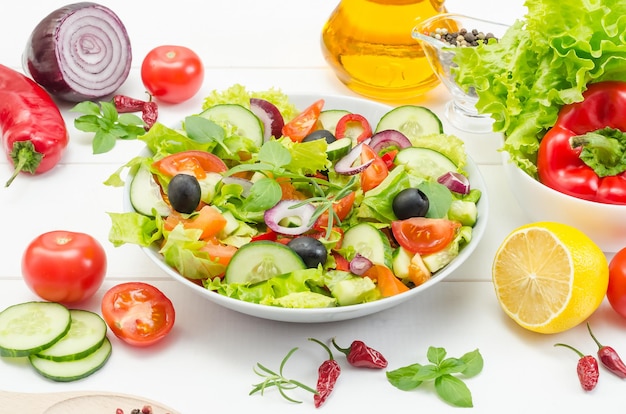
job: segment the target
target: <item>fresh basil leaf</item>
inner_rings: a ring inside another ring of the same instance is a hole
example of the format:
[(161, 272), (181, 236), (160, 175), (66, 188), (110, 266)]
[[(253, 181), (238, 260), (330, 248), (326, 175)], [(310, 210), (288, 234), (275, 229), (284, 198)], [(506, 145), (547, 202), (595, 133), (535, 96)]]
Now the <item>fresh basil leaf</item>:
[(193, 115), (185, 118), (184, 124), (186, 133), (189, 138), (197, 142), (202, 143), (216, 142), (221, 143), (225, 137), (225, 132), (223, 128), (210, 120), (198, 115)]
[(427, 357), (428, 361), (436, 365), (438, 365), (445, 359), (446, 355), (446, 351), (444, 348), (440, 347), (436, 347), (430, 346), (428, 349), (427, 353)]
[(443, 185), (436, 182), (425, 181), (420, 183), (417, 188), (423, 192), (428, 197), (429, 203), (429, 208), (426, 217), (433, 218), (445, 218), (449, 210), (453, 200), (453, 197), (449, 189)]
[(410, 365), (386, 372), (386, 376), (388, 380), (392, 385), (401, 390), (406, 391), (412, 390), (416, 388), (423, 382), (415, 379), (415, 375), (421, 369), (422, 365), (417, 363), (414, 364)]
[(424, 365), (416, 372), (414, 376), (414, 380), (421, 381), (430, 381), (435, 379), (441, 375), (438, 366), (431, 364), (427, 364), (429, 365)]
[(473, 407), (471, 392), (463, 381), (449, 374), (446, 374), (439, 377), (435, 380), (435, 389), (437, 393), (443, 400), (452, 405), (458, 407)]
[(465, 362), (465, 369), (461, 372), (467, 377), (472, 377), (476, 375), (482, 371), (484, 364), (483, 358), (478, 349), (477, 349), (463, 355), (460, 359)]
[(445, 358), (439, 365), (439, 372), (441, 375), (446, 374), (462, 373), (466, 369), (466, 365), (464, 361), (460, 359), (456, 358)]
[(280, 185), (275, 180), (268, 178), (261, 178), (253, 184), (250, 190), (250, 194), (244, 199), (243, 208), (247, 211), (257, 212), (269, 209), (276, 205), (282, 196), (282, 191)]
[(127, 126), (137, 127), (141, 127), (142, 131), (143, 130), (144, 122), (140, 117), (134, 114), (130, 113), (125, 113), (123, 114), (119, 114), (118, 119), (119, 124)]
[(99, 130), (95, 134), (92, 144), (92, 150), (94, 154), (100, 154), (105, 153), (111, 150), (115, 145), (116, 140), (116, 136), (107, 131)]
[(117, 121), (119, 115), (113, 103), (107, 102), (100, 102), (101, 112), (103, 118), (113, 123)]
[(79, 117), (74, 120), (74, 124), (75, 128), (81, 131), (88, 132), (94, 132), (98, 131), (101, 127), (99, 122), (99, 118), (97, 115), (93, 115), (84, 115)]
[(81, 113), (87, 115), (100, 116), (101, 114), (100, 110), (100, 106), (96, 103), (92, 101), (84, 101), (77, 104), (72, 108), (71, 107), (70, 112), (76, 112)]
[(289, 164), (292, 158), (289, 150), (277, 141), (269, 141), (264, 144), (261, 147), (258, 154), (258, 158), (259, 162), (269, 164), (275, 167), (282, 167)]

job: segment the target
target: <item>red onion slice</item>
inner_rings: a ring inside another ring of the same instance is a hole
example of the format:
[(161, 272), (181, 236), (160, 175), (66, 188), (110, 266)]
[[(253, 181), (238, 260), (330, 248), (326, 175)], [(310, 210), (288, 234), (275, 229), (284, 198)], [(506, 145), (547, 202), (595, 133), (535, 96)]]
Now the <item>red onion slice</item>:
[(362, 145), (366, 142), (370, 141), (365, 141), (357, 145), (351, 149), (349, 153), (338, 161), (335, 165), (335, 170), (338, 174), (349, 175), (354, 175), (366, 169), (374, 160), (374, 159), (369, 160), (365, 163), (361, 164), (353, 165), (360, 156), (362, 151)]
[(280, 138), (282, 134), (282, 129), (284, 125), (284, 119), (278, 108), (272, 103), (266, 100), (258, 98), (250, 98), (250, 109), (261, 121), (263, 125), (264, 137), (264, 142), (268, 141), (271, 137)]
[(400, 149), (408, 148), (412, 146), (412, 144), (408, 138), (401, 132), (396, 130), (384, 130), (376, 133), (371, 137), (371, 140), (369, 145), (377, 154), (383, 149), (390, 146), (394, 146)]
[[(273, 207), (264, 213), (264, 219), (267, 227), (276, 232), (281, 234), (292, 235), (298, 235), (303, 233), (312, 228), (313, 223), (310, 223), (316, 208), (311, 204), (304, 204), (299, 200), (282, 200)], [(290, 227), (280, 224), (281, 221), (290, 218), (295, 218), (301, 224), (296, 227)], [(300, 205), (297, 207), (293, 206)]]
[(80, 2), (57, 9), (44, 18), (34, 29), (27, 43), (23, 56), (24, 70), (53, 96), (68, 101), (75, 102), (100, 99), (111, 96), (126, 80), (130, 70), (132, 58), (131, 44), (125, 27), (116, 14), (105, 6), (88, 2)]
[(373, 263), (367, 258), (358, 253), (357, 253), (354, 258), (350, 261), (349, 265), (349, 269), (351, 273), (358, 275), (362, 275), (373, 266)]
[(468, 178), (464, 175), (457, 172), (449, 171), (438, 178), (437, 182), (446, 186), (450, 191), (455, 192), (461, 194), (468, 194), (470, 190), (470, 184)]

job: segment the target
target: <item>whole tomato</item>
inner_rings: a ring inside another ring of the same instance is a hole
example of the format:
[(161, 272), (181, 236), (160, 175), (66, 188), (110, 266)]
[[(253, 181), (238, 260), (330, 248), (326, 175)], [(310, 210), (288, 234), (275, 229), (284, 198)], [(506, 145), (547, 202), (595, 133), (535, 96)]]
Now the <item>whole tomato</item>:
[(107, 264), (106, 254), (101, 244), (93, 237), (84, 233), (58, 230), (42, 234), (35, 238), (27, 247), (22, 258), (22, 272), (25, 282), (32, 291), (44, 300), (68, 304), (81, 302), (91, 298), (100, 287), (106, 274)]
[(188, 100), (198, 92), (202, 85), (204, 78), (204, 68), (200, 57), (192, 50), (184, 46), (164, 45), (152, 49), (144, 58), (141, 68), (141, 77), (144, 85), (150, 94), (159, 100), (168, 103), (178, 103)]
[(609, 282), (607, 292), (607, 299), (614, 310), (623, 317), (626, 318), (626, 247), (616, 253), (609, 263)]

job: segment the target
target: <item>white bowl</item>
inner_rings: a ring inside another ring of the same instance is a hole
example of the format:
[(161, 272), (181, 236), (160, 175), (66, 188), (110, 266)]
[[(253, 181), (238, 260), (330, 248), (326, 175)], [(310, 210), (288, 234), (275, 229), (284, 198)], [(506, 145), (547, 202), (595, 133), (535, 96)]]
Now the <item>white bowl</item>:
[[(146, 254), (167, 274), (194, 292), (215, 303), (229, 309), (253, 316), (272, 320), (289, 322), (312, 323), (338, 321), (361, 317), (388, 309), (413, 298), (421, 294), (437, 283), (443, 280), (462, 265), (472, 253), (483, 237), (487, 223), (488, 209), (487, 187), (481, 174), (473, 160), (469, 156), (466, 168), (470, 178), (470, 185), (474, 188), (481, 190), (482, 196), (477, 205), (479, 218), (474, 228), (471, 242), (463, 248), (458, 256), (444, 268), (439, 271), (427, 282), (406, 292), (390, 297), (367, 303), (341, 307), (306, 309), (283, 308), (246, 302), (221, 295), (215, 292), (210, 291), (183, 277), (174, 269), (165, 263), (156, 246), (143, 249)], [(381, 104), (357, 98), (334, 96), (325, 96), (325, 109), (344, 109), (365, 116), (375, 126), (378, 121), (391, 107)], [(289, 96), (298, 108), (302, 109), (321, 97), (310, 95), (294, 95)], [(133, 211), (129, 196), (129, 186), (133, 176), (129, 176), (126, 181), (123, 204), (125, 211)], [(147, 151), (141, 155), (148, 155)]]
[(510, 161), (508, 153), (503, 152), (503, 162), (510, 188), (522, 209), (532, 221), (551, 221), (564, 223), (577, 228), (590, 237), (604, 252), (611, 253), (616, 252), (626, 246), (626, 206), (599, 203), (581, 199), (564, 194), (542, 184), (530, 176)]

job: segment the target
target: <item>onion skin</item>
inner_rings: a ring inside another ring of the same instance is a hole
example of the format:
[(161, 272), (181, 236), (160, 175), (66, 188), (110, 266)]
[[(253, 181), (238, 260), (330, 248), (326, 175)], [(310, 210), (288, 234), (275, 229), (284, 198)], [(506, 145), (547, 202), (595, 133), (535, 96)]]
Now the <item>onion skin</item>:
[(132, 61), (132, 49), (126, 29), (117, 15), (105, 6), (89, 2), (80, 2), (59, 8), (48, 15), (36, 26), (30, 36), (23, 54), (23, 68), (33, 79), (56, 98), (71, 102), (104, 99), (112, 96), (128, 77)]

